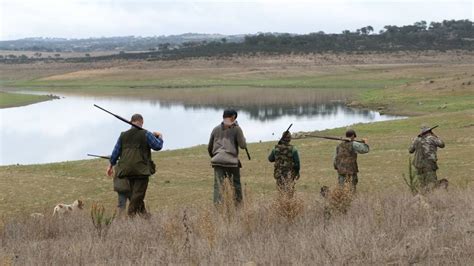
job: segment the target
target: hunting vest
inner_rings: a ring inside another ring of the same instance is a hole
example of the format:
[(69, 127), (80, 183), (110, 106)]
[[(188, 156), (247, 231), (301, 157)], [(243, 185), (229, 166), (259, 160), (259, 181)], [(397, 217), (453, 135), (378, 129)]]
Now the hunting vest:
[(420, 137), (416, 143), (415, 150), (415, 154), (413, 160), (413, 164), (417, 169), (436, 170), (438, 169), (436, 152), (437, 148), (436, 145), (430, 142), (430, 136)]
[(121, 149), (120, 158), (117, 165), (116, 170), (117, 177), (121, 178), (126, 177), (143, 177), (152, 175), (155, 171), (155, 165), (151, 159), (151, 152), (147, 141), (146, 130), (141, 130), (133, 127), (129, 130), (121, 133), (120, 137)]
[(294, 178), (294, 169), (293, 150), (293, 146), (288, 144), (279, 144), (274, 147), (275, 154), (274, 175), (275, 179), (287, 178), (291, 174)]
[(357, 153), (353, 150), (352, 142), (346, 141), (341, 143), (337, 146), (335, 162), (335, 165), (339, 174), (344, 175), (352, 175), (358, 173), (357, 157)]

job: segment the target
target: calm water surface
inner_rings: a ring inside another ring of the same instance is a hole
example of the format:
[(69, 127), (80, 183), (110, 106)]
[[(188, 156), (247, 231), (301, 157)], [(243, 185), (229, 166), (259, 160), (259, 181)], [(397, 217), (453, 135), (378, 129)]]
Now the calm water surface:
[[(87, 153), (109, 155), (121, 131), (128, 130), (129, 126), (110, 115), (93, 107), (93, 103), (99, 105), (128, 119), (135, 113), (141, 113), (145, 119), (144, 128), (153, 131), (161, 131), (164, 136), (164, 149), (178, 149), (207, 143), (211, 131), (221, 120), (223, 106), (190, 106), (135, 99), (101, 98), (74, 96), (66, 96), (61, 99), (15, 108), (0, 109), (0, 122), (1, 126), (0, 137), (0, 165), (46, 163), (91, 158), (86, 156)], [(342, 103), (329, 103), (325, 104), (294, 106), (258, 106), (239, 108), (238, 120), (249, 142), (276, 140), (283, 130), (293, 123), (292, 132), (328, 129), (360, 123), (398, 119), (402, 117), (381, 115), (377, 112), (347, 108)]]

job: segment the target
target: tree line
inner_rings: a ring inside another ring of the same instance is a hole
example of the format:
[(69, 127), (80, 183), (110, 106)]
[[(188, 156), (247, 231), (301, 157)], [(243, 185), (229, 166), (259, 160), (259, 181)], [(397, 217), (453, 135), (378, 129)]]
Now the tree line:
[[(97, 57), (86, 56), (79, 58), (71, 58), (67, 59), (53, 58), (48, 60), (58, 60), (88, 62), (86, 61), (117, 59), (134, 59), (157, 60), (178, 59), (194, 57), (205, 57), (264, 54), (299, 54), (333, 52), (382, 52), (436, 50), (441, 51), (458, 49), (474, 51), (474, 32), (473, 21), (467, 20), (445, 20), (441, 22), (432, 22), (428, 25), (427, 21), (420, 21), (413, 24), (404, 26), (388, 25), (377, 33), (374, 32), (374, 28), (369, 25), (353, 31), (345, 30), (338, 34), (319, 32), (299, 35), (286, 33), (262, 33), (254, 35), (246, 35), (241, 42), (229, 42), (225, 37), (218, 40), (189, 41), (181, 43), (178, 47), (165, 42), (157, 45), (157, 49), (139, 53), (130, 53), (123, 51), (117, 54)], [(45, 60), (37, 57), (27, 59), (20, 59), (26, 61), (33, 60)], [(0, 61), (13, 60), (10, 58), (0, 59)]]

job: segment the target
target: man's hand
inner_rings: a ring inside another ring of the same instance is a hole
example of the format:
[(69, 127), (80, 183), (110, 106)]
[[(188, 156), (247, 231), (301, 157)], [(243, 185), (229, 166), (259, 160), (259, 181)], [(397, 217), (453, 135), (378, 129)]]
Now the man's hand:
[(367, 138), (363, 138), (361, 139), (363, 143), (368, 144), (368, 142)]
[(111, 177), (112, 176), (114, 172), (112, 164), (111, 166), (110, 164), (108, 168), (107, 169), (107, 173), (106, 171), (107, 176)]
[(298, 174), (297, 172), (295, 179), (295, 180), (299, 180), (300, 176), (299, 172)]
[(158, 138), (162, 139), (162, 134), (160, 132), (156, 131), (152, 133), (154, 134), (153, 135)]

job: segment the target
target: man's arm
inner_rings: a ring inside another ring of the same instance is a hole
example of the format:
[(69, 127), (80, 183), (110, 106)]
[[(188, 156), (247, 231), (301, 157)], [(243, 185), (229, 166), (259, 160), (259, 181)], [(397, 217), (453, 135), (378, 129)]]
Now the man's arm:
[(409, 148), (409, 152), (410, 154), (415, 152), (416, 148), (416, 144), (418, 140), (418, 137), (415, 137), (412, 142)]
[(214, 129), (211, 133), (208, 145), (208, 153), (211, 158), (213, 157), (213, 152), (214, 136)]
[(240, 148), (243, 149), (247, 148), (246, 140), (243, 133), (242, 129), (238, 126), (236, 127), (237, 131), (237, 143)]
[(364, 154), (369, 152), (369, 147), (366, 143), (362, 143), (354, 141), (352, 143), (353, 148), (356, 152), (360, 154)]
[(445, 146), (445, 145), (444, 141), (439, 138), (435, 135), (433, 133), (433, 137), (432, 139), (436, 146), (440, 148), (444, 148)]
[(109, 162), (110, 160), (110, 165), (112, 166), (116, 165), (118, 159), (119, 159), (121, 151), (121, 141), (120, 137), (119, 137), (115, 145), (113, 150)]
[(151, 149), (158, 151), (162, 149), (163, 145), (163, 141), (160, 134), (160, 137), (157, 137), (152, 133), (148, 131), (146, 133), (147, 142)]
[(113, 166), (116, 165), (118, 159), (119, 159), (121, 152), (121, 141), (120, 137), (119, 137), (115, 145), (113, 150), (109, 161), (110, 163), (107, 169), (106, 173), (110, 178), (113, 174)]

